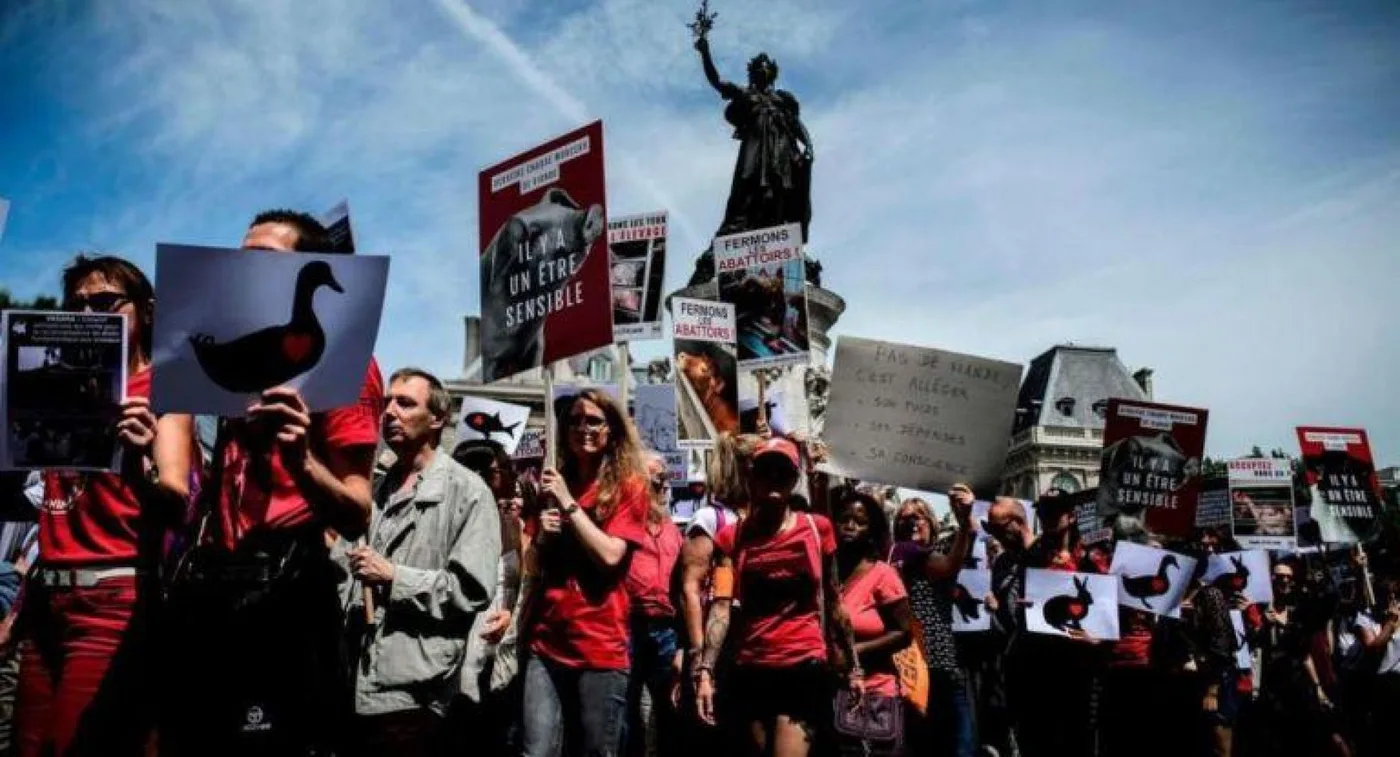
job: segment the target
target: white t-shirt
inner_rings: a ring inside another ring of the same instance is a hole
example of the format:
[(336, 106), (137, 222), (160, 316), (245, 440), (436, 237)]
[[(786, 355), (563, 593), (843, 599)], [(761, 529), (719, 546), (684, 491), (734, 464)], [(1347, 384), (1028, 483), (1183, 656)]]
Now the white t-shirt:
[(687, 537), (698, 529), (713, 540), (720, 528), (735, 522), (738, 517), (734, 511), (721, 505), (706, 505), (696, 510), (687, 530)]
[[(1389, 641), (1377, 672), (1378, 675), (1400, 675), (1400, 634), (1395, 634)], [(1373, 634), (1381, 634), (1381, 624), (1367, 613), (1362, 613), (1357, 615), (1356, 628), (1364, 629)]]

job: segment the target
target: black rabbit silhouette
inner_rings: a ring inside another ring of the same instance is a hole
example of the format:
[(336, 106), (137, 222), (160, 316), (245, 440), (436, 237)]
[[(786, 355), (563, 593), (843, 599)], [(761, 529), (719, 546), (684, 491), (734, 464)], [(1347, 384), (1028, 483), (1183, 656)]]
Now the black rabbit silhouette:
[(1250, 570), (1241, 558), (1237, 556), (1230, 556), (1230, 561), (1235, 567), (1234, 572), (1221, 574), (1212, 581), (1213, 585), (1224, 592), (1238, 594), (1243, 592), (1248, 585)]
[(1081, 624), (1088, 614), (1090, 606), (1095, 602), (1089, 590), (1087, 578), (1074, 577), (1073, 581), (1076, 591), (1076, 596), (1061, 595), (1055, 596), (1044, 602), (1043, 617), (1047, 623), (1061, 631), (1076, 630), (1083, 631)]

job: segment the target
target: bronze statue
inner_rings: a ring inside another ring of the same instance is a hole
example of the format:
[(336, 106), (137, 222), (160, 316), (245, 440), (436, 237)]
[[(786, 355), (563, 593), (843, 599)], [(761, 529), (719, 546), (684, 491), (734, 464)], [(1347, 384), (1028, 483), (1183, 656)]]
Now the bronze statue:
[(696, 36), (695, 48), (700, 54), (705, 75), (709, 83), (728, 103), (724, 112), (726, 120), (734, 127), (734, 137), (740, 144), (724, 219), (718, 231), (720, 235), (790, 223), (800, 223), (805, 243), (811, 216), (810, 181), (813, 152), (812, 140), (800, 117), (799, 104), (793, 94), (774, 87), (779, 71), (777, 63), (763, 52), (748, 63), (748, 85), (743, 87), (721, 79), (710, 53), (707, 35), (714, 17), (703, 3), (695, 23), (690, 25)]

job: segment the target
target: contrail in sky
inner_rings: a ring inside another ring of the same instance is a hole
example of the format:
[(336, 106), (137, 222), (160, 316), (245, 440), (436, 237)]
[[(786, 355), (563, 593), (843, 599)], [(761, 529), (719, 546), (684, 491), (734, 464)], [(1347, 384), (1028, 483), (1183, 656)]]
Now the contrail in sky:
[[(556, 108), (561, 115), (574, 122), (583, 122), (589, 118), (587, 106), (556, 83), (554, 79), (534, 62), (527, 53), (496, 25), (476, 11), (464, 0), (436, 0), (443, 12), (453, 19), (466, 35), (484, 44), (533, 90)], [(668, 211), (670, 219), (684, 235), (701, 244), (708, 244), (708, 235), (698, 234), (688, 218), (675, 207), (665, 191), (629, 157), (615, 152), (630, 180), (635, 181), (647, 191), (660, 206)]]

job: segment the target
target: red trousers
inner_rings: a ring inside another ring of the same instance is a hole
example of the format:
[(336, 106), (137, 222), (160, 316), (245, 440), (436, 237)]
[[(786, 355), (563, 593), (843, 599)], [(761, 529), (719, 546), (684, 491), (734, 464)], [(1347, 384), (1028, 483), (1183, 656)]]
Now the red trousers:
[(95, 587), (52, 589), (30, 586), (21, 615), (21, 664), (16, 716), (19, 757), (75, 757), (79, 755), (143, 755), (153, 721), (145, 685), (149, 677), (145, 664), (145, 631), (138, 612), (138, 592), (135, 577), (108, 579)]

